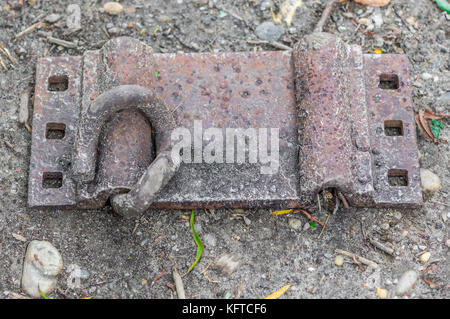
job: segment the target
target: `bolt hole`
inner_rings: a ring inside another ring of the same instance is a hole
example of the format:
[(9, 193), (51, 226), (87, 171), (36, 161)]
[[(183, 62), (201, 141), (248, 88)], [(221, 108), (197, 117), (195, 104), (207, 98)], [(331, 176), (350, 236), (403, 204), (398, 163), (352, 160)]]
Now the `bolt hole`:
[(395, 74), (381, 74), (379, 80), (379, 88), (389, 90), (397, 90), (399, 87), (399, 79), (397, 75)]
[(50, 188), (59, 188), (62, 186), (62, 182), (63, 176), (61, 172), (44, 172), (43, 175), (43, 181), (42, 186), (47, 189)]
[(403, 136), (403, 125), (402, 121), (398, 120), (388, 120), (384, 122), (384, 127), (385, 135), (388, 136)]
[(393, 169), (388, 171), (388, 182), (390, 186), (395, 186), (393, 187), (400, 186), (408, 186), (408, 172), (407, 170), (399, 169)]
[(65, 135), (65, 133), (66, 125), (62, 123), (48, 123), (46, 126), (46, 135), (45, 135), (47, 139), (63, 139)]
[(67, 75), (59, 75), (57, 76), (52, 76), (48, 78), (48, 90), (51, 91), (58, 91), (56, 92), (66, 91), (68, 88), (68, 79)]

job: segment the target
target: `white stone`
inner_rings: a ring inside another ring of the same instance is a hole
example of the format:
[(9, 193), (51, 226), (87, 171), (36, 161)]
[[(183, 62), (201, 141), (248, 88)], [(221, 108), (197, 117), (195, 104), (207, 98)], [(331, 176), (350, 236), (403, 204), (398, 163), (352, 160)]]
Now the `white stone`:
[(412, 270), (409, 270), (404, 273), (400, 278), (396, 287), (395, 294), (399, 296), (402, 296), (410, 290), (412, 289), (418, 278), (418, 276), (416, 272)]
[(66, 12), (68, 14), (66, 18), (66, 25), (68, 29), (73, 29), (73, 30), (81, 28), (81, 10), (79, 5), (77, 4), (70, 4), (67, 8)]
[(55, 288), (57, 280), (56, 276), (60, 273), (63, 267), (63, 261), (61, 256), (57, 249), (50, 243), (46, 241), (39, 241), (35, 240), (30, 242), (27, 248), (23, 269), (22, 280), (22, 290), (32, 297), (39, 298), (40, 296), (39, 290), (47, 295), (49, 293)]
[(439, 190), (441, 187), (441, 181), (439, 177), (428, 169), (422, 169), (421, 167), (420, 171), (421, 181), (422, 190), (427, 191), (435, 192)]

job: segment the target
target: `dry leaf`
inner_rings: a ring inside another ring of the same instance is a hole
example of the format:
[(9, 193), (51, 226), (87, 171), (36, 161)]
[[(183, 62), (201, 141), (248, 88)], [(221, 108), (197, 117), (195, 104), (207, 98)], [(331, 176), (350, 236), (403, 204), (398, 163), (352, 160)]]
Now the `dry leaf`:
[(284, 286), (278, 290), (274, 292), (265, 298), (266, 299), (277, 299), (285, 293), (292, 285), (293, 284), (289, 284), (289, 285)]
[(415, 117), (416, 122), (420, 131), (427, 137), (436, 143), (438, 141), (437, 140), (434, 136), (429, 125), (428, 120), (441, 120), (441, 119), (450, 117), (450, 114), (438, 114), (440, 115), (434, 114), (430, 109), (420, 110), (419, 112)]

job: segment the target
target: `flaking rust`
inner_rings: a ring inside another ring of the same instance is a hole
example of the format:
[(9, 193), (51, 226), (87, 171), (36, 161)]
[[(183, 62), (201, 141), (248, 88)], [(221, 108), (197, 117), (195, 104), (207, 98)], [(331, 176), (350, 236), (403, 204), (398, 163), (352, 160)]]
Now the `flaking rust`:
[[(37, 63), (28, 203), (30, 207), (100, 208), (110, 199), (116, 211), (129, 215), (151, 208), (180, 209), (226, 207), (273, 207), (294, 208), (313, 203), (316, 193), (325, 188), (336, 188), (343, 193), (353, 207), (415, 207), (421, 204), (420, 180), (407, 59), (404, 55), (363, 55), (360, 47), (348, 45), (331, 34), (313, 33), (297, 44), (293, 51), (177, 54), (153, 54), (151, 48), (129, 37), (112, 39), (100, 50), (86, 52), (82, 57), (42, 58)], [(274, 174), (260, 174), (262, 163), (209, 163), (183, 164), (178, 168), (170, 164), (168, 130), (178, 126), (193, 131), (196, 120), (204, 128), (279, 128), (279, 168)], [(142, 192), (144, 186), (156, 183), (155, 170), (163, 164), (170, 173), (159, 179), (164, 185), (154, 193)], [(141, 87), (149, 100), (123, 100), (121, 104), (116, 101), (133, 90), (141, 91)], [(103, 111), (95, 112), (99, 101), (103, 101)], [(60, 131), (59, 138), (52, 138), (53, 131)]]

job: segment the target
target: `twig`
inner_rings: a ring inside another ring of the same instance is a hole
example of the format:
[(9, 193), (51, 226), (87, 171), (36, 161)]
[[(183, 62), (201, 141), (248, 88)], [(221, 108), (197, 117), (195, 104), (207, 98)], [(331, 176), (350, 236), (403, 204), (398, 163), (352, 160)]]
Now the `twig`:
[(350, 252), (343, 250), (340, 249), (336, 249), (335, 251), (340, 254), (347, 256), (357, 261), (366, 265), (371, 266), (374, 268), (379, 268), (379, 265), (376, 263), (372, 261), (362, 257)]
[(166, 275), (167, 273), (165, 269), (163, 269), (163, 271), (154, 278), (150, 286), (150, 287), (154, 287), (153, 286), (156, 282), (158, 280), (162, 277)]
[(338, 197), (336, 196), (335, 195), (336, 199), (336, 205), (332, 213), (333, 216), (337, 211), (339, 208), (339, 201), (340, 201)]
[(430, 200), (430, 202), (442, 205), (449, 207), (450, 207), (450, 205), (448, 204), (436, 201), (434, 201)]
[(15, 36), (14, 40), (16, 40), (29, 33), (33, 31), (41, 26), (43, 26), (46, 24), (43, 22), (37, 22), (29, 27), (23, 31), (19, 33)]
[(445, 285), (438, 284), (426, 278), (425, 275), (432, 267), (434, 263), (436, 263), (440, 260), (437, 260), (430, 262), (430, 264), (427, 268), (423, 270), (422, 275), (423, 280), (429, 285), (432, 286), (436, 286), (442, 288), (446, 288), (446, 289), (450, 287), (450, 285), (445, 286)]
[(338, 192), (338, 195), (340, 199), (343, 203), (344, 207), (347, 209), (351, 208), (350, 207), (344, 195), (340, 192)]
[(181, 276), (180, 275), (177, 270), (176, 266), (174, 266), (173, 271), (173, 277), (176, 289), (177, 295), (178, 295), (178, 299), (186, 299), (185, 294), (184, 288)]
[(77, 44), (73, 42), (67, 41), (60, 39), (49, 36), (48, 35), (47, 40), (48, 42), (63, 46), (64, 47), (68, 48), (72, 48), (73, 49), (78, 47), (78, 45)]
[(314, 32), (322, 32), (323, 30), (323, 28), (330, 15), (335, 3), (338, 1), (336, 0), (329, 0), (327, 3), (325, 8), (319, 21), (314, 29), (313, 33)]
[(10, 54), (8, 49), (6, 48), (1, 44), (0, 45), (0, 51), (7, 56), (7, 57), (10, 61), (12, 65), (13, 64), (17, 63), (17, 60)]
[(1, 57), (0, 55), (0, 64), (6, 73), (8, 70), (8, 69), (3, 60)]
[(246, 42), (249, 44), (261, 45), (265, 44), (270, 45), (276, 48), (278, 48), (282, 50), (292, 50), (292, 48), (281, 43), (274, 41), (275, 42), (271, 42), (264, 40), (250, 40)]
[(394, 250), (392, 248), (388, 247), (385, 245), (373, 239), (369, 238), (369, 242), (374, 246), (379, 249), (392, 256), (394, 256)]
[(307, 218), (313, 221), (318, 223), (319, 224), (320, 224), (323, 228), (325, 224), (319, 220), (312, 216), (310, 216), (312, 215), (305, 210), (303, 209), (298, 209), (293, 211), (292, 212), (292, 213), (296, 213), (300, 212), (304, 214)]
[(325, 229), (329, 219), (331, 215), (332, 214), (328, 214), (327, 218), (325, 222), (325, 224), (322, 229), (318, 237), (319, 240), (321, 236)]
[(319, 210), (319, 214), (322, 210), (321, 209), (320, 198), (319, 193), (317, 193), (317, 201)]

